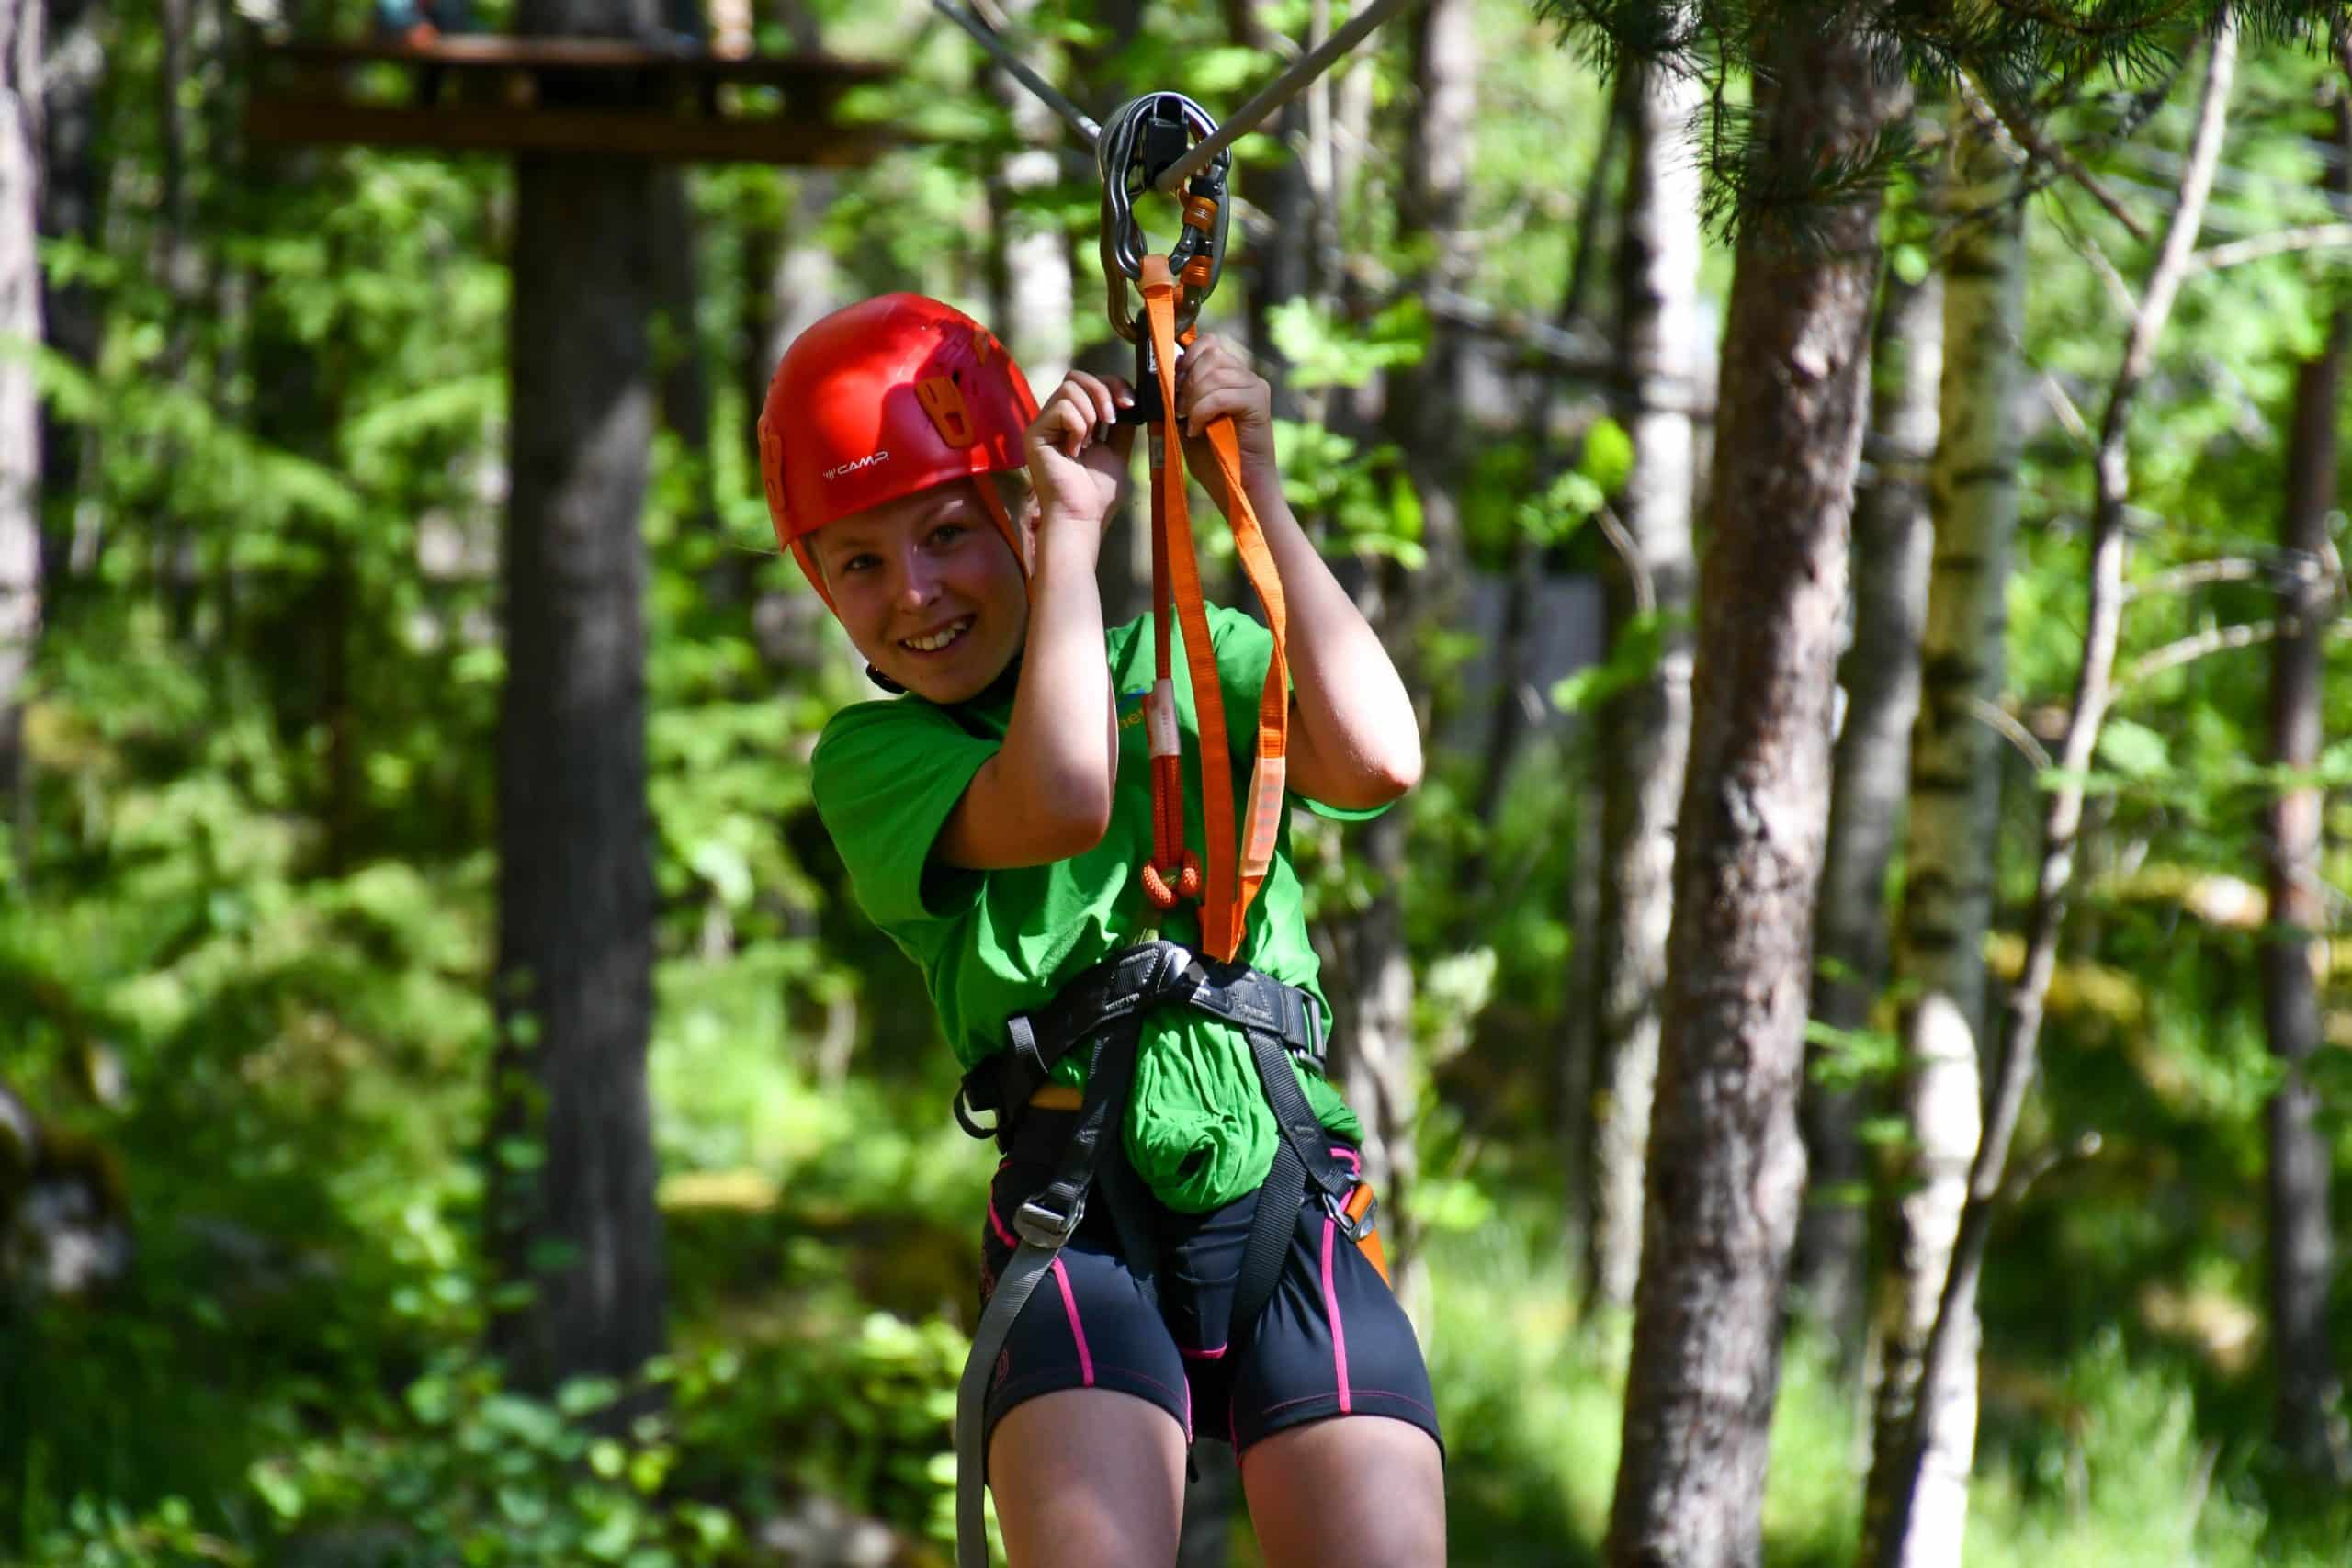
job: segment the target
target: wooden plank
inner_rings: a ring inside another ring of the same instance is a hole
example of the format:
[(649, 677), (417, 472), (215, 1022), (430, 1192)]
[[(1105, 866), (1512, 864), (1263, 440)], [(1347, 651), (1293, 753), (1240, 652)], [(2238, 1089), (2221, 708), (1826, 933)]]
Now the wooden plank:
[(449, 152), (549, 152), (700, 162), (747, 162), (831, 168), (861, 166), (910, 139), (888, 127), (836, 126), (777, 116), (730, 120), (621, 111), (591, 111), (469, 105), (411, 107), (345, 104), (329, 100), (257, 96), (249, 100), (244, 124), (249, 138), (266, 145), (362, 145)]
[(537, 38), (503, 35), (454, 35), (420, 48), (391, 39), (359, 41), (291, 40), (264, 45), (259, 51), (262, 62), (335, 70), (375, 62), (440, 67), (450, 73), (526, 71), (535, 73), (642, 72), (793, 88), (839, 88), (890, 79), (898, 71), (892, 64), (812, 53), (729, 57), (657, 50), (631, 40), (582, 38)]

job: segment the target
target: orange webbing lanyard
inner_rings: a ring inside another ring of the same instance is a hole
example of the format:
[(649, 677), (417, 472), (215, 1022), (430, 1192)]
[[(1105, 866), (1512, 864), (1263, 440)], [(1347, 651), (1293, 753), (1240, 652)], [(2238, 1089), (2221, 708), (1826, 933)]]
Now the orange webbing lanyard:
[[(1163, 255), (1142, 259), (1140, 284), (1161, 398), (1160, 426), (1150, 433), (1154, 563), (1155, 689), (1148, 699), (1154, 804), (1154, 854), (1142, 872), (1148, 897), (1162, 910), (1184, 897), (1200, 896), (1203, 946), (1212, 957), (1231, 963), (1239, 950), (1247, 910), (1271, 864), (1282, 820), (1287, 733), (1286, 606), (1277, 568), (1242, 484), (1238, 438), (1231, 418), (1218, 418), (1207, 431), (1227, 495), (1233, 536), (1245, 570), (1264, 608), (1272, 637), (1272, 653), (1261, 696), (1256, 751), (1237, 863), (1231, 765), (1220, 684), (1191, 525), (1175, 389), (1177, 284)], [(1171, 618), (1181, 623), (1198, 729), (1202, 807), (1208, 856), (1204, 890), (1201, 869), (1183, 845), (1184, 811), (1170, 644)]]

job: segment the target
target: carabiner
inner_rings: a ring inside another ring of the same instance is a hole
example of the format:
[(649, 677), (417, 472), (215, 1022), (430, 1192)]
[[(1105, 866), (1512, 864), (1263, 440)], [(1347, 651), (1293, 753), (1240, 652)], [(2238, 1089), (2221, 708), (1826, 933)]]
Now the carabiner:
[[(1113, 328), (1126, 341), (1138, 342), (1139, 309), (1131, 309), (1128, 284), (1138, 279), (1147, 241), (1134, 217), (1134, 201), (1193, 145), (1214, 134), (1217, 124), (1196, 102), (1177, 92), (1155, 92), (1129, 100), (1107, 118), (1096, 144), (1098, 168), (1103, 182), (1100, 249), (1108, 293), (1106, 310)], [(1188, 331), (1221, 275), (1229, 220), (1226, 188), (1232, 157), (1228, 149), (1186, 182), (1180, 197), (1184, 209), (1182, 230), (1168, 255), (1171, 273), (1187, 282), (1177, 322), (1180, 334)]]

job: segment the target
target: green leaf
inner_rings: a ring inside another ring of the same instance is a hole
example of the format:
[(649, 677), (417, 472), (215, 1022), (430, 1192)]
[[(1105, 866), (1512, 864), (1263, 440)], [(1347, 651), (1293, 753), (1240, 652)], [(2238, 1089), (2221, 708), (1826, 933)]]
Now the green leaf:
[(755, 881), (747, 858), (736, 846), (718, 839), (707, 839), (695, 845), (688, 856), (688, 863), (695, 872), (707, 882), (730, 908), (741, 908), (752, 901)]
[(410, 1384), (405, 1395), (408, 1405), (418, 1420), (428, 1426), (437, 1426), (448, 1420), (454, 1405), (453, 1392), (447, 1378), (438, 1374), (429, 1374)]
[(1893, 1033), (1868, 1029), (1846, 1030), (1817, 1020), (1807, 1020), (1804, 1039), (1820, 1052), (1807, 1066), (1808, 1075), (1814, 1081), (1832, 1089), (1850, 1088), (1890, 1074), (1902, 1059), (1900, 1043)]
[(2127, 718), (2112, 717), (2106, 722), (2096, 748), (2099, 758), (2118, 772), (2132, 779), (2154, 779), (2170, 771), (2169, 749), (2164, 738), (2150, 728)]
[(1625, 625), (1606, 660), (1574, 672), (1555, 684), (1551, 694), (1555, 706), (1564, 713), (1590, 712), (1654, 672), (1663, 653), (1668, 629), (1688, 619), (1682, 612), (1661, 610), (1634, 615)]
[(498, 1162), (506, 1168), (520, 1171), (532, 1171), (541, 1168), (548, 1159), (545, 1146), (538, 1140), (516, 1136), (508, 1136), (498, 1140), (493, 1150)]
[(1629, 479), (1635, 456), (1631, 437), (1621, 423), (1611, 418), (1602, 417), (1586, 432), (1583, 448), (1576, 471), (1590, 481), (1603, 496), (1619, 491)]
[(620, 1397), (621, 1386), (617, 1381), (608, 1377), (575, 1377), (565, 1382), (557, 1392), (556, 1406), (564, 1416), (575, 1418), (605, 1408)]
[(1418, 363), (1426, 350), (1428, 329), (1427, 314), (1417, 299), (1407, 299), (1383, 311), (1362, 330), (1347, 326), (1308, 299), (1300, 298), (1274, 306), (1268, 313), (1268, 329), (1273, 343), (1291, 365), (1286, 379), (1294, 389), (1305, 390), (1327, 387), (1360, 388), (1384, 368)]
[(255, 1461), (248, 1470), (248, 1479), (268, 1506), (281, 1518), (290, 1522), (300, 1517), (306, 1504), (305, 1495), (296, 1480), (277, 1461)]

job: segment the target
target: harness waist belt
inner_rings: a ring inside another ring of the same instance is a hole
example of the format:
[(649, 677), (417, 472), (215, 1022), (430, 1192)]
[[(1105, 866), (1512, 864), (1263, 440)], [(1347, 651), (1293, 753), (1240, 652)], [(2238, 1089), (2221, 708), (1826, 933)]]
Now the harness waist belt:
[(1055, 1065), (1077, 1044), (1098, 1035), (1106, 1028), (1171, 1002), (1186, 1005), (1247, 1031), (1273, 1035), (1290, 1055), (1321, 1071), (1328, 1025), (1321, 1005), (1313, 994), (1243, 965), (1220, 963), (1161, 939), (1124, 949), (1077, 976), (1046, 1006), (1007, 1021), (1008, 1046), (966, 1073), (954, 1108), (959, 1123), (976, 1138), (999, 1131), (975, 1123), (969, 1111), (1017, 1114), (1046, 1083)]

